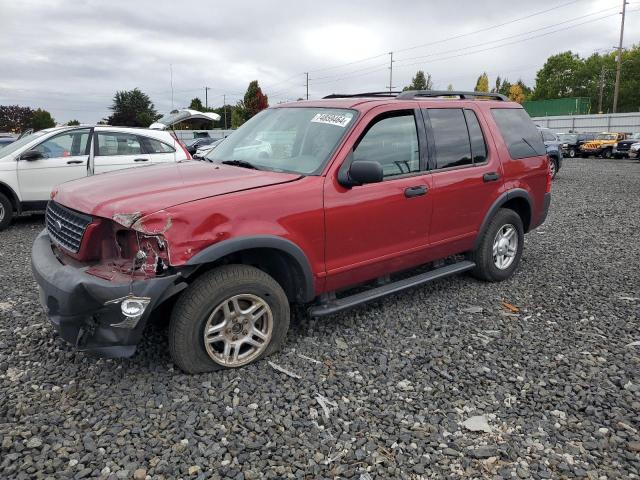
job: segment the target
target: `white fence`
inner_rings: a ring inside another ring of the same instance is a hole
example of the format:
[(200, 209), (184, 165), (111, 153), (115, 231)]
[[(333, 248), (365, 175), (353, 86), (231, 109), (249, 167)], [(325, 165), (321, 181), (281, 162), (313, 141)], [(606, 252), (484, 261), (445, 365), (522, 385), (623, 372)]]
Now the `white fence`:
[(177, 137), (183, 141), (189, 140), (197, 137), (204, 136), (208, 136), (215, 139), (221, 139), (226, 137), (235, 130), (227, 130), (217, 129), (215, 130), (175, 130)]
[(631, 133), (640, 132), (640, 112), (632, 113), (604, 114), (575, 115), (540, 117), (533, 117), (533, 121), (539, 126), (549, 128), (555, 132), (567, 132), (571, 131), (580, 132), (620, 132)]

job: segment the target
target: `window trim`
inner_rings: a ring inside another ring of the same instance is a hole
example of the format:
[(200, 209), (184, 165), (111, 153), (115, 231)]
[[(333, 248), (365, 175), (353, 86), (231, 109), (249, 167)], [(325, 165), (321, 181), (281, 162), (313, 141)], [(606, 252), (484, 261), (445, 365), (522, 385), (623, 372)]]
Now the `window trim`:
[[(476, 111), (471, 108), (465, 107), (463, 110), (463, 114), (467, 128), (471, 150), (472, 158), (472, 166), (483, 166), (488, 164), (490, 160), (490, 152), (487, 141), (487, 136), (484, 131), (480, 117)], [(473, 152), (473, 145), (471, 144), (471, 140), (469, 127), (466, 115), (464, 113), (465, 109), (473, 113), (478, 123), (481, 133), (485, 147), (486, 156), (485, 157), (485, 161), (476, 163), (474, 159)]]
[(418, 142), (419, 168), (417, 171), (387, 177), (383, 177), (382, 183), (426, 174), (428, 163), (424, 155), (428, 149), (425, 141), (426, 135), (424, 124), (421, 115), (420, 108), (404, 108), (406, 109), (388, 110), (380, 113), (370, 120), (365, 128), (354, 142), (345, 160), (337, 171), (348, 170), (353, 162), (353, 153), (361, 141), (375, 124), (387, 118), (399, 117), (411, 114), (413, 116), (416, 128), (416, 134)]

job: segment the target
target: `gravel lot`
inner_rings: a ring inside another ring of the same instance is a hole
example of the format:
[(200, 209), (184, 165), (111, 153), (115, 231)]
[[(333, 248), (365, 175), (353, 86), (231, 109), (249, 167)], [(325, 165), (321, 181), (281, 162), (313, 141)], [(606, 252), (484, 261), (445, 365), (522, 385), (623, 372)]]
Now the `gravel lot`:
[(30, 269), (30, 246), (43, 224), (42, 215), (25, 216), (0, 236), (0, 478), (354, 478), (608, 478), (640, 478), (640, 162), (627, 160), (567, 160), (555, 183), (552, 210), (545, 226), (527, 236), (523, 261), (514, 279), (500, 284), (485, 284), (464, 276), (441, 281), (332, 318), (294, 321), (286, 349), (269, 360), (301, 377), (294, 379), (265, 362), (229, 372), (187, 376), (172, 368), (163, 327), (154, 326), (134, 359), (103, 360), (76, 353), (53, 333), (41, 311)]

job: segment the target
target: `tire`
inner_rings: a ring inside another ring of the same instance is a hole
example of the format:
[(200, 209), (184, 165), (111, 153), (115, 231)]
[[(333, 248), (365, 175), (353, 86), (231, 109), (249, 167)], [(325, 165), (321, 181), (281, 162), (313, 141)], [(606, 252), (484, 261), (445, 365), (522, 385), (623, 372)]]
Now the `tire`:
[[(490, 222), (486, 229), (482, 232), (478, 247), (472, 254), (471, 259), (476, 262), (476, 266), (471, 272), (473, 276), (484, 281), (495, 282), (506, 280), (512, 276), (518, 265), (522, 254), (524, 242), (524, 231), (522, 221), (520, 217), (515, 211), (503, 208), (498, 211)], [(499, 268), (496, 264), (493, 253), (494, 242), (499, 232), (504, 232), (506, 227), (513, 227), (517, 242), (514, 254), (509, 265), (504, 268)]]
[(570, 150), (569, 148), (568, 156), (571, 158), (575, 158), (576, 156), (576, 150), (572, 148)]
[[(243, 366), (270, 355), (281, 348), (285, 340), (290, 321), (290, 309), (287, 297), (281, 286), (270, 276), (257, 268), (245, 265), (227, 265), (215, 269), (202, 275), (180, 296), (173, 310), (169, 327), (169, 350), (174, 363), (186, 373), (200, 373)], [(258, 304), (265, 312), (259, 319), (262, 331), (270, 331), (269, 337), (257, 346), (248, 342), (258, 342), (262, 337), (257, 338), (252, 335), (251, 321), (240, 315), (228, 320), (235, 313), (225, 314), (225, 309), (242, 311), (242, 302), (246, 310)], [(214, 338), (223, 339), (205, 344), (205, 329), (220, 329)], [(211, 323), (220, 318), (224, 319), (219, 323)], [(232, 345), (225, 357), (227, 345)], [(223, 357), (230, 360), (226, 363), (221, 362)], [(241, 342), (236, 342), (236, 333), (240, 338)], [(247, 357), (247, 351), (256, 350)], [(232, 360), (234, 354), (240, 358)], [(243, 330), (234, 330), (238, 326)], [(226, 324), (227, 328), (220, 328)]]
[(605, 149), (601, 154), (602, 158), (608, 159), (612, 158), (612, 150), (610, 149)]
[(6, 229), (11, 223), (14, 215), (13, 206), (10, 201), (4, 194), (0, 193), (0, 231)]

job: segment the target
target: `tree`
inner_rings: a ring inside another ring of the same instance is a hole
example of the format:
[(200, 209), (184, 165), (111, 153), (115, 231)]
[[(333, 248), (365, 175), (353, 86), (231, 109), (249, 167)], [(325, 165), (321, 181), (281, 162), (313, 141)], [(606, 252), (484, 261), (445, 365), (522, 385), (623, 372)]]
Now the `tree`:
[(209, 109), (219, 115), (220, 115), (221, 119), (218, 123), (221, 128), (231, 128), (233, 111), (235, 110), (235, 106), (229, 104), (213, 109)]
[[(244, 96), (242, 108), (244, 112), (244, 119), (245, 121), (251, 118), (255, 115), (269, 106), (268, 101), (268, 97), (264, 95), (256, 79), (250, 82), (250, 83)], [(233, 122), (233, 115), (232, 117), (232, 124)]]
[(448, 84), (447, 89), (449, 91), (453, 91), (454, 89), (453, 85), (452, 84)]
[(510, 87), (508, 94), (508, 98), (512, 101), (514, 101), (521, 104), (524, 100), (525, 99), (525, 95), (521, 86), (517, 83)]
[(161, 117), (156, 111), (153, 104), (148, 96), (136, 88), (134, 90), (117, 92), (114, 97), (112, 106), (110, 108), (114, 113), (108, 117), (107, 122), (112, 125), (135, 127), (147, 127), (152, 123)]
[(432, 90), (433, 86), (432, 77), (429, 73), (425, 76), (424, 71), (418, 70), (410, 85), (404, 87), (402, 91), (413, 90)]
[(67, 122), (67, 126), (76, 126), (80, 125), (80, 122), (77, 120), (74, 119)]
[(499, 93), (501, 88), (501, 79), (499, 75), (496, 78), (495, 87), (490, 91), (493, 93)]
[(235, 129), (241, 126), (244, 122), (245, 121), (244, 116), (243, 110), (245, 110), (239, 105), (233, 109), (233, 111), (231, 117), (231, 129)]
[(31, 127), (31, 122), (33, 114), (33, 110), (28, 107), (21, 107), (17, 105), (10, 106), (0, 106), (0, 131), (7, 132), (22, 132)]
[(31, 127), (36, 131), (44, 129), (49, 128), (55, 127), (56, 124), (54, 119), (48, 111), (42, 109), (38, 109), (33, 112), (31, 120)]
[(197, 97), (192, 99), (190, 105), (189, 104), (189, 109), (191, 109), (203, 112), (205, 111), (205, 108), (201, 100)]
[(480, 92), (489, 92), (489, 80), (487, 75), (486, 72), (482, 72), (484, 73), (478, 77), (477, 82), (475, 87), (475, 91)]
[(498, 89), (497, 93), (507, 96), (509, 95), (509, 91), (512, 85), (508, 80), (507, 78), (504, 78), (501, 82), (500, 88)]

